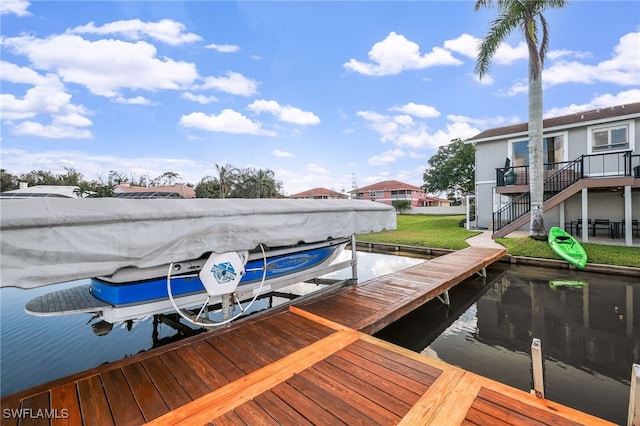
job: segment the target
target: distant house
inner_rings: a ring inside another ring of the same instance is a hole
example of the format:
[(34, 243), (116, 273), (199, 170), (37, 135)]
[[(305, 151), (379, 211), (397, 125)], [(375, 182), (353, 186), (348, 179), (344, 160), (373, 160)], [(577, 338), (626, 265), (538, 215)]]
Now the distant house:
[[(637, 233), (637, 224), (640, 217), (640, 102), (548, 118), (543, 121), (544, 201), (544, 222), (546, 227), (559, 226), (581, 236), (583, 242), (598, 232), (625, 239), (626, 245), (632, 245), (632, 233)], [(528, 230), (530, 219), (528, 129), (527, 122), (503, 127), (489, 129), (465, 141), (476, 146), (476, 174), (475, 178), (476, 210), (478, 225), (493, 230), (494, 239), (517, 229)], [(591, 225), (593, 219), (605, 224), (601, 230)], [(582, 232), (582, 223), (588, 224), (589, 232)], [(633, 227), (624, 225), (632, 222)]]
[(114, 197), (119, 198), (196, 198), (195, 189), (189, 186), (180, 184), (176, 185), (154, 186), (149, 187), (133, 186), (129, 183), (121, 183), (114, 188)]
[(394, 180), (388, 180), (352, 190), (353, 198), (360, 199), (370, 200), (390, 205), (396, 200), (410, 200), (413, 207), (450, 206), (451, 200), (434, 197), (427, 194), (422, 188), (412, 185)]
[(343, 199), (350, 198), (346, 194), (334, 191), (324, 188), (320, 187), (301, 192), (296, 194), (291, 195), (287, 198), (300, 199)]

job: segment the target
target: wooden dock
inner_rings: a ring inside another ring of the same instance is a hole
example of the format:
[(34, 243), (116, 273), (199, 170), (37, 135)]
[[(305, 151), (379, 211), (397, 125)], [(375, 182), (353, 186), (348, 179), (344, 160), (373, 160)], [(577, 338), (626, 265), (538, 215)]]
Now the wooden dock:
[(243, 320), (225, 328), (202, 334), (11, 395), (2, 398), (2, 424), (49, 424), (47, 417), (33, 418), (36, 413), (43, 412), (56, 415), (51, 424), (123, 425), (156, 424), (386, 424), (594, 424), (609, 424), (602, 420), (501, 384), (377, 339), (368, 335), (436, 296), (504, 255), (504, 250), (469, 248), (422, 264), (290, 307)]

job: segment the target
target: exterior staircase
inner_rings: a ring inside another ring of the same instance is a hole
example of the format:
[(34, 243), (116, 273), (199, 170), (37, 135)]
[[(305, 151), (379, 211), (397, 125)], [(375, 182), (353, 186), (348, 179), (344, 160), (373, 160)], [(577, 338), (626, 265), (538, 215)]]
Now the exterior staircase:
[[(543, 206), (543, 211), (547, 211), (579, 192), (584, 188), (610, 186), (620, 186), (633, 185), (634, 181), (631, 171), (631, 152), (624, 154), (623, 167), (617, 167), (619, 173), (604, 173), (604, 163), (608, 154), (584, 155), (571, 162), (561, 163), (545, 164), (546, 168), (562, 165), (555, 170), (545, 170)], [(530, 220), (530, 192), (528, 191), (514, 198), (506, 205), (493, 214), (493, 231), (492, 238), (501, 238), (527, 224)], [(593, 173), (595, 167), (590, 163), (593, 157), (602, 158), (603, 163), (602, 174)], [(587, 165), (587, 172), (592, 172), (591, 176), (585, 173), (585, 161)], [(597, 178), (591, 179), (596, 174)]]

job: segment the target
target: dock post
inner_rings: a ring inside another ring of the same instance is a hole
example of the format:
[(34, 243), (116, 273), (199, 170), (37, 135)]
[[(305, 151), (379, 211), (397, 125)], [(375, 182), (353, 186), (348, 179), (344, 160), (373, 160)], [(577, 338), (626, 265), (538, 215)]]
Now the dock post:
[(531, 345), (532, 363), (534, 391), (536, 396), (540, 398), (544, 398), (544, 389), (543, 366), (542, 355), (541, 342), (539, 338), (534, 338)]
[(629, 405), (627, 426), (640, 426), (640, 364), (633, 364), (632, 368), (630, 390)]
[(223, 320), (227, 320), (231, 318), (232, 298), (232, 294), (223, 294), (221, 297), (221, 304), (222, 316)]
[(357, 264), (357, 251), (355, 234), (354, 233), (351, 237), (352, 264), (351, 262), (352, 268), (352, 277), (353, 283), (357, 283), (358, 281)]

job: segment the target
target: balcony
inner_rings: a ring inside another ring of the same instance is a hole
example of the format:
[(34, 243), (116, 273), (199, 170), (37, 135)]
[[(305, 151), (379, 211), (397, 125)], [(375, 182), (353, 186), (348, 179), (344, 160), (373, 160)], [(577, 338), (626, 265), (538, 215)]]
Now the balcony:
[[(632, 151), (604, 153), (584, 155), (573, 161), (567, 162), (544, 163), (544, 191), (554, 193), (558, 192), (580, 179), (587, 178), (610, 178), (601, 180), (602, 187), (621, 186), (628, 185), (628, 177), (640, 178), (640, 155), (632, 155)], [(529, 166), (510, 167), (496, 168), (496, 194), (519, 194), (529, 191)]]

